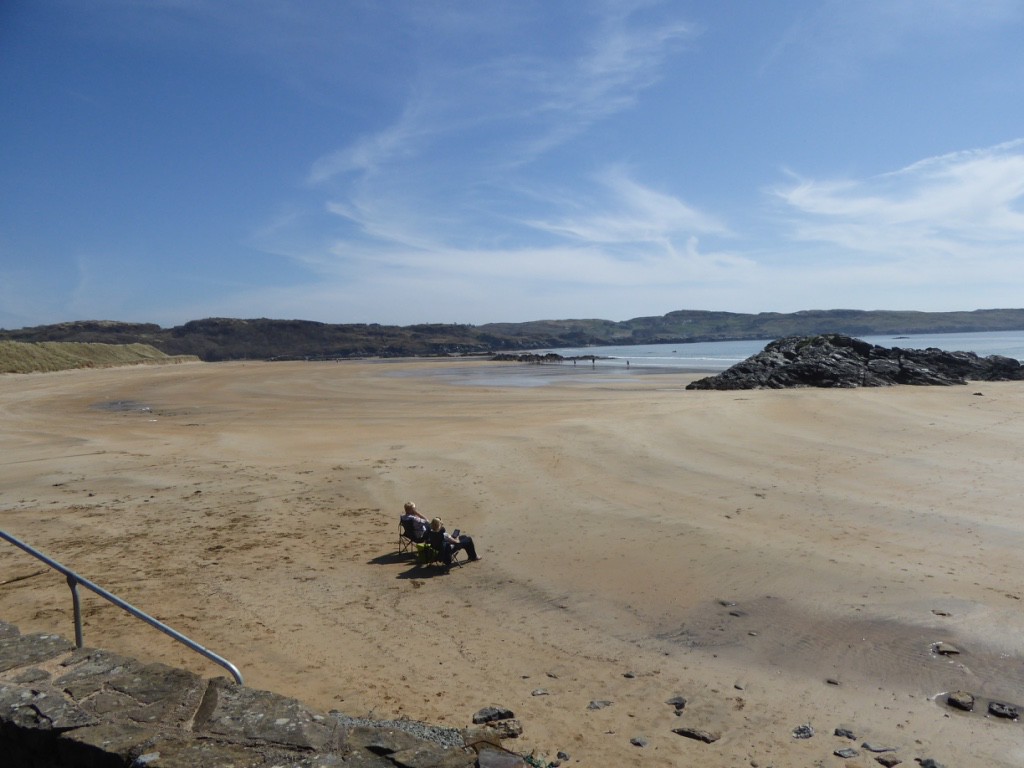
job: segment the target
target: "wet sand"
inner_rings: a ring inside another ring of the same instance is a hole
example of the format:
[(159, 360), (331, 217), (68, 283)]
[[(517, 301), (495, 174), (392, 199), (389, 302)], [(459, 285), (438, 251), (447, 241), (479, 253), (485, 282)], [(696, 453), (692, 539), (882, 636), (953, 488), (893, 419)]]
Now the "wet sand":
[[(948, 766), (1024, 764), (1024, 725), (952, 711), (934, 700), (941, 692), (962, 688), (983, 698), (1024, 705), (1024, 527), (1019, 480), (1024, 450), (1024, 389), (1017, 383), (846, 391), (684, 392), (693, 374), (638, 375), (543, 371), (543, 383), (515, 364), (404, 362), (203, 364), (0, 377), (0, 511), (4, 529), (233, 661), (251, 685), (296, 697), (318, 708), (463, 726), (484, 705), (511, 707), (525, 728), (514, 749), (570, 753), (569, 765), (875, 765), (861, 741), (894, 746), (905, 763), (929, 756)], [(62, 578), (7, 544), (0, 547), (0, 616), (27, 631), (56, 631), (73, 638), (69, 592)], [(224, 671), (86, 592), (85, 642), (214, 676)], [(443, 574), (396, 555), (398, 513), (406, 500), (473, 535), (484, 560)], [(722, 738), (710, 746), (672, 733), (683, 724), (718, 731)], [(815, 738), (794, 740), (793, 728), (811, 723)], [(831, 753), (852, 745), (862, 755), (846, 762)], [(931, 650), (941, 640), (962, 651), (946, 657)], [(666, 701), (679, 694), (689, 701), (680, 716)], [(840, 725), (857, 733), (856, 743), (832, 734)]]

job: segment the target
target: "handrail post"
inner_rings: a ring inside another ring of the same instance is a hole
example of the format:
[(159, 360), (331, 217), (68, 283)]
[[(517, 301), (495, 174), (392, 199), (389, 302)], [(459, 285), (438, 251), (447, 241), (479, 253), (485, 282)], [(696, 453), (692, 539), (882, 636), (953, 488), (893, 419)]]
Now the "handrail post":
[(77, 588), (78, 580), (75, 576), (67, 573), (66, 578), (72, 594), (75, 635), (75, 641), (77, 649), (82, 649), (84, 645), (80, 600)]
[(200, 645), (186, 636), (163, 623), (90, 581), (80, 576), (61, 564), (0, 529), (0, 537), (64, 575), (72, 592), (76, 640), (76, 644), (79, 649), (83, 647), (82, 624), (80, 603), (77, 587), (80, 584), (96, 594), (205, 657), (228, 670), (238, 685), (244, 685), (244, 681), (240, 672), (236, 666), (226, 659)]

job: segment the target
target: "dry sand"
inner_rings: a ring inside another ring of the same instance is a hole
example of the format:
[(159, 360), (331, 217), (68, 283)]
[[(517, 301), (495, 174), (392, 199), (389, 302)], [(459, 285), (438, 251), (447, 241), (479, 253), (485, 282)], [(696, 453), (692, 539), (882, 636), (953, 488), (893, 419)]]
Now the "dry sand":
[[(3, 528), (238, 664), (249, 685), (294, 696), (317, 708), (464, 726), (478, 708), (495, 703), (512, 708), (526, 730), (515, 749), (570, 753), (568, 765), (721, 766), (876, 765), (870, 753), (845, 762), (831, 753), (867, 741), (896, 747), (905, 764), (929, 756), (950, 767), (1024, 765), (1024, 725), (948, 710), (935, 695), (954, 688), (1016, 704), (1024, 703), (1021, 468), (1024, 457), (1024, 386), (1018, 383), (838, 391), (685, 392), (690, 376), (551, 371), (545, 386), (480, 386), (529, 368), (488, 363), (402, 362), (196, 364), (0, 377), (0, 512)], [(73, 634), (69, 590), (61, 577), (0, 541), (0, 616), (25, 630)], [(442, 575), (396, 555), (398, 515), (406, 499), (474, 535), (484, 560)], [(86, 591), (86, 643), (214, 675), (224, 671)], [(684, 723), (722, 733), (710, 746), (671, 732)], [(930, 651), (938, 640), (955, 644), (963, 653), (945, 658)], [(678, 694), (689, 699), (681, 717), (665, 701)], [(808, 722), (816, 737), (794, 740), (792, 729)], [(838, 725), (856, 731), (855, 743), (832, 735)]]

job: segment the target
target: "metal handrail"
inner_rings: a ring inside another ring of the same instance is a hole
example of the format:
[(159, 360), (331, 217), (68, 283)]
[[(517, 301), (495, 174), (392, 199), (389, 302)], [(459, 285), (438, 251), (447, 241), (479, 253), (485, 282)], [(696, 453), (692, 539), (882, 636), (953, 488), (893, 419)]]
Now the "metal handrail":
[(80, 603), (77, 587), (80, 584), (100, 596), (212, 661), (228, 670), (239, 685), (244, 685), (241, 673), (235, 665), (217, 654), (209, 650), (182, 634), (88, 580), (80, 576), (68, 568), (0, 529), (0, 537), (8, 541), (47, 565), (65, 575), (72, 594), (75, 629), (75, 641), (78, 648), (83, 648), (83, 635)]

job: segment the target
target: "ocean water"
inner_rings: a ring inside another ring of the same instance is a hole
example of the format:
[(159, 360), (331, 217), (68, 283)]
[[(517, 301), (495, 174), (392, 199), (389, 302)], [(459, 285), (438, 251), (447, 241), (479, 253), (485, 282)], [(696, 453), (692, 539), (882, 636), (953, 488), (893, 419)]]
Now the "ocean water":
[[(560, 382), (622, 382), (639, 375), (674, 374), (693, 374), (713, 375), (763, 350), (769, 339), (741, 341), (625, 346), (599, 346), (532, 350), (540, 354), (554, 352), (566, 358), (595, 356), (595, 360), (582, 360), (540, 364), (478, 360), (469, 364), (455, 362), (441, 367), (433, 366), (399, 372), (393, 375), (442, 378), (457, 385), (499, 387), (539, 387)], [(870, 343), (891, 348), (921, 349), (933, 347), (949, 351), (968, 351), (983, 356), (997, 354), (1024, 361), (1024, 331), (861, 337)]]
[[(574, 367), (620, 367), (632, 369), (677, 369), (713, 373), (721, 371), (763, 350), (770, 339), (758, 340), (624, 346), (602, 346), (542, 349), (538, 353), (554, 352), (565, 357), (595, 356), (599, 359), (592, 364), (588, 361), (578, 361)], [(864, 341), (880, 346), (913, 349), (936, 348), (948, 351), (962, 351), (973, 352), (981, 356), (996, 354), (1024, 361), (1024, 331), (1005, 331), (999, 332), (885, 336), (863, 336)]]

